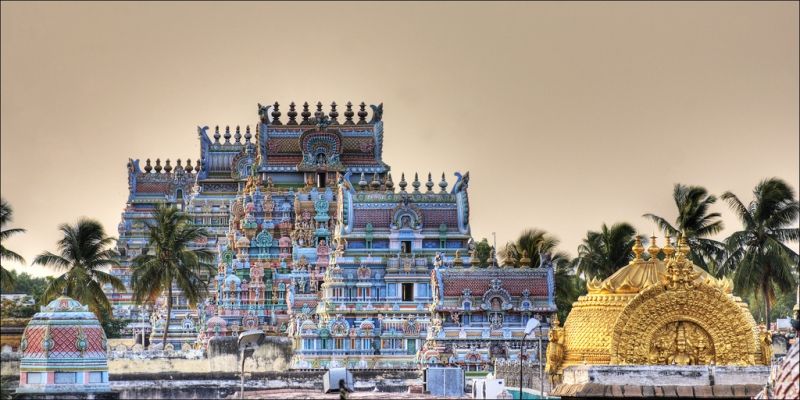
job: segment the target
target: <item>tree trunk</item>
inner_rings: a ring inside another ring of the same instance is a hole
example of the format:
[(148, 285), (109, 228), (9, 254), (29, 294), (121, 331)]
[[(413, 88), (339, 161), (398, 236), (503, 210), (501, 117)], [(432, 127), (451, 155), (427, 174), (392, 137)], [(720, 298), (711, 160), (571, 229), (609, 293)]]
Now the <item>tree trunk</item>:
[(765, 323), (768, 331), (770, 327), (770, 314), (771, 308), (769, 296), (769, 282), (764, 282), (762, 285), (762, 294), (764, 298), (765, 310), (766, 313), (765, 318)]
[(172, 287), (170, 282), (168, 287), (167, 308), (166, 318), (163, 335), (162, 345), (162, 349), (166, 351), (167, 339), (171, 316), (172, 302)]

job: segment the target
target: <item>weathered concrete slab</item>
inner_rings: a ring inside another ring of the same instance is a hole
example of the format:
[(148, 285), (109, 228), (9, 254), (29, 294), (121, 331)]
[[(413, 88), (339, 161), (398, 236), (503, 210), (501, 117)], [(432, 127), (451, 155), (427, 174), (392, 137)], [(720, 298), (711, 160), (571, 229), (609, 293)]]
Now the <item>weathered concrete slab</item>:
[(746, 385), (751, 384), (763, 385), (767, 380), (769, 373), (769, 367), (761, 366), (738, 367), (734, 366), (627, 366), (615, 365), (611, 366), (595, 365), (568, 366), (564, 371), (562, 383), (569, 384), (598, 383), (608, 385), (665, 386), (663, 385), (684, 386)]

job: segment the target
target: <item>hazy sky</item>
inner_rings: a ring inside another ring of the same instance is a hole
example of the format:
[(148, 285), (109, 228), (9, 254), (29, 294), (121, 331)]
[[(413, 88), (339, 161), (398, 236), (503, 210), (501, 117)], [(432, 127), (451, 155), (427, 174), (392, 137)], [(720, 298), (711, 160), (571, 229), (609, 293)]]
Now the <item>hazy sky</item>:
[[(524, 228), (537, 227), (554, 233), (572, 255), (588, 229), (598, 229), (603, 222), (629, 221), (649, 236), (655, 226), (640, 216), (648, 211), (673, 219), (677, 215), (671, 196), (673, 183), (701, 184), (717, 195), (730, 189), (749, 202), (752, 189), (762, 177), (778, 176), (798, 187), (798, 3), (526, 3), (209, 3), (2, 3), (1, 190), (16, 212), (12, 225), (29, 231), (3, 244), (31, 260), (42, 250), (54, 250), (58, 224), (89, 216), (99, 219), (113, 236), (127, 197), (126, 163), (128, 158), (198, 158), (197, 125), (256, 124), (256, 103), (318, 101), (385, 103), (384, 157), (395, 175), (445, 171), (452, 185), (454, 171), (470, 171), (471, 226), (476, 240), (496, 232), (498, 244), (514, 238)], [(740, 226), (721, 202), (728, 234)], [(50, 272), (36, 267), (19, 267), (36, 274)]]

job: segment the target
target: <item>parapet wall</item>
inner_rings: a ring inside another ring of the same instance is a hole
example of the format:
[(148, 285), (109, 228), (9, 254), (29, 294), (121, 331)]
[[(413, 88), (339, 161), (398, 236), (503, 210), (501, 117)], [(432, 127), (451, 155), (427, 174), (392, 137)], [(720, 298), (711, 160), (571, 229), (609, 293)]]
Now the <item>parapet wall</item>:
[[(241, 361), (236, 337), (221, 337), (212, 339), (209, 344), (207, 358), (202, 353), (193, 350), (185, 352), (165, 352), (161, 351), (145, 352), (128, 352), (118, 355), (113, 353), (109, 361), (109, 372), (111, 380), (115, 380), (122, 375), (135, 376), (155, 374), (156, 379), (163, 379), (163, 374), (167, 373), (172, 375), (191, 374), (208, 374), (213, 375), (238, 374), (241, 367)], [(288, 369), (290, 360), (292, 355), (291, 340), (281, 337), (267, 337), (255, 352), (250, 351), (245, 356), (245, 371), (250, 372), (284, 371)]]

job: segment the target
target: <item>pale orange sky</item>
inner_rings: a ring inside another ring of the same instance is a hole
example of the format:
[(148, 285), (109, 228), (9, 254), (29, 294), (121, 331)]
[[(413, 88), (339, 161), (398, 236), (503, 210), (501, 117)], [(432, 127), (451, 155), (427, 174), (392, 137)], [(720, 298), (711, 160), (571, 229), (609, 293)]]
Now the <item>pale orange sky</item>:
[[(779, 176), (798, 188), (798, 2), (687, 3), (380, 3), (40, 3), (2, 2), (1, 190), (16, 212), (12, 225), (29, 231), (4, 243), (30, 261), (43, 250), (54, 250), (58, 224), (87, 216), (99, 219), (113, 236), (127, 197), (126, 164), (128, 158), (198, 158), (197, 125), (256, 124), (256, 103), (303, 101), (385, 103), (384, 157), (397, 181), (401, 172), (446, 173), (452, 185), (452, 171), (470, 171), (471, 226), (476, 240), (496, 232), (498, 245), (512, 239), (525, 228), (537, 227), (554, 233), (572, 255), (588, 229), (597, 230), (602, 222), (629, 221), (649, 236), (655, 226), (640, 216), (649, 211), (673, 219), (677, 215), (671, 196), (673, 183), (701, 184), (717, 195), (730, 189), (749, 202), (752, 188), (764, 177)], [(718, 203), (730, 233), (740, 226), (723, 203)], [(36, 267), (15, 267), (39, 275), (52, 272)]]

